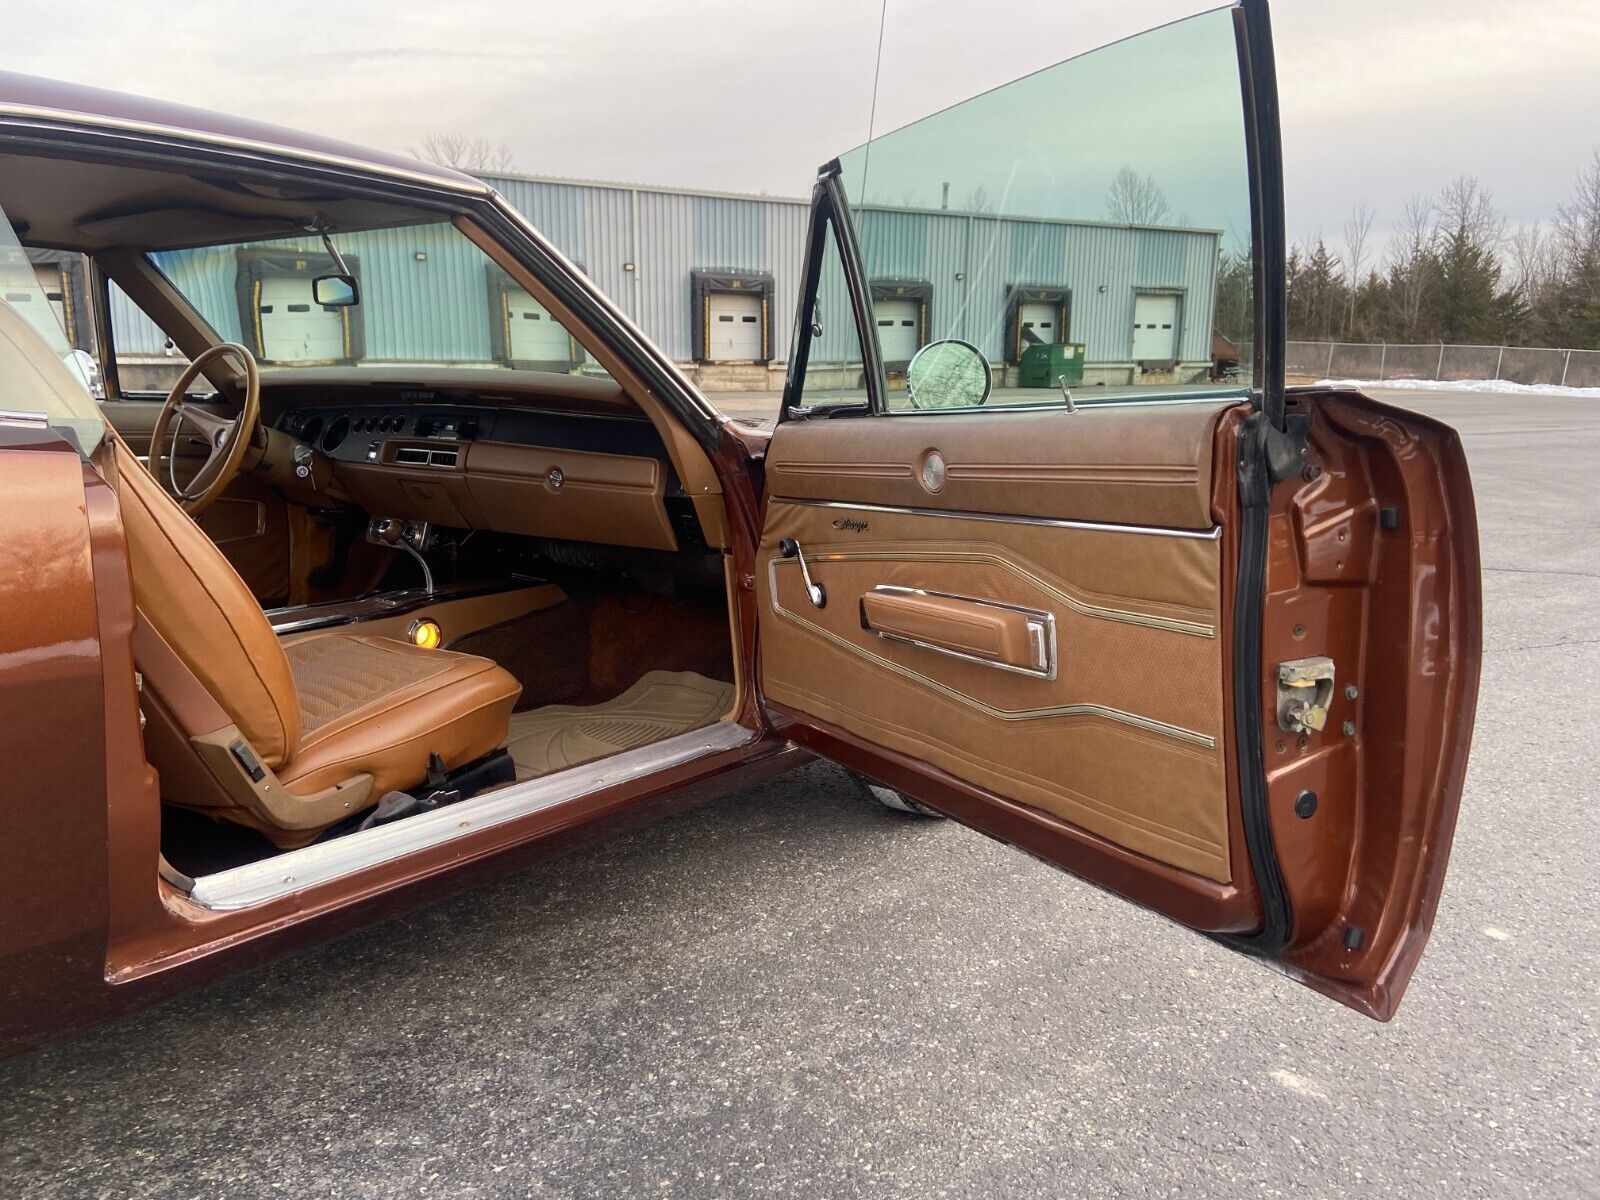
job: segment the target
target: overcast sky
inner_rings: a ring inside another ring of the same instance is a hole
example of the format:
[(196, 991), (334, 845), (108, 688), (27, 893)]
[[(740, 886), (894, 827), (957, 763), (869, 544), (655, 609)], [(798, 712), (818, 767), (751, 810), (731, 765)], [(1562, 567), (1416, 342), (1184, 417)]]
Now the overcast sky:
[[(167, 98), (403, 151), (431, 131), (462, 131), (509, 144), (520, 172), (790, 195), (806, 194), (816, 165), (864, 140), (870, 108), (879, 11), (870, 0), (659, 0), (386, 3), (379, 0), (216, 0), (189, 5), (159, 0), (8, 0), (5, 68)], [(1600, 137), (1600, 1), (1585, 0), (1280, 0), (1274, 5), (1291, 237), (1338, 234), (1352, 202), (1365, 198), (1377, 211), (1380, 230), (1394, 220), (1404, 200), (1464, 173), (1478, 176), (1514, 224), (1548, 219)], [(889, 0), (879, 132), (1080, 51), (1205, 7), (1178, 0)]]

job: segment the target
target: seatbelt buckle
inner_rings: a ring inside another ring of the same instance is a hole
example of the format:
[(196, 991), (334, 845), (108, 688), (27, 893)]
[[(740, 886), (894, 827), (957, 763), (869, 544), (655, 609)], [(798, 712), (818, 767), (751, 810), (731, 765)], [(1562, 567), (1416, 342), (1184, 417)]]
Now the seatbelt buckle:
[(436, 752), (430, 752), (426, 787), (422, 795), (423, 801), (430, 802), (430, 807), (437, 807), (457, 802), (462, 798), (460, 790), (451, 786), (441, 756)]

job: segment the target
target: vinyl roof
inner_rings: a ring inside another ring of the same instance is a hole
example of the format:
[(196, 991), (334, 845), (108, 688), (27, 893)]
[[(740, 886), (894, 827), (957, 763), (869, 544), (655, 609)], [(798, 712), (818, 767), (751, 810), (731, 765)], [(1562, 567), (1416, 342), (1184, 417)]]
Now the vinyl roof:
[(0, 119), (41, 119), (117, 127), (132, 127), (210, 142), (232, 143), (314, 159), (333, 160), (385, 174), (398, 174), (459, 191), (485, 192), (483, 182), (451, 169), (390, 152), (374, 150), (341, 141), (203, 109), (102, 89), (0, 70)]

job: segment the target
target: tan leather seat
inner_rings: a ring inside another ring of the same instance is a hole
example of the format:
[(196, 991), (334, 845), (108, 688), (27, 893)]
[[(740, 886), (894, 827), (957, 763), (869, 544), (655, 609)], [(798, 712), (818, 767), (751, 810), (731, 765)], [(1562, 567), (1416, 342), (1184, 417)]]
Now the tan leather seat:
[[(162, 776), (162, 800), (259, 828), (281, 846), (303, 845), (332, 824), (369, 806), (388, 790), (410, 790), (426, 779), (430, 753), (438, 753), (450, 770), (503, 746), (520, 685), (490, 660), (446, 651), (426, 651), (396, 640), (334, 632), (302, 640), (285, 650), (252, 594), (223, 555), (109, 428), (94, 454), (95, 463), (119, 494), (137, 619), (134, 654), (141, 673), (146, 755)], [(7, 406), (50, 413), (57, 421), (91, 425), (92, 400), (49, 344), (12, 306), (0, 298), (0, 377), (8, 384)]]
[[(281, 846), (303, 844), (337, 821), (374, 803), (387, 790), (411, 790), (425, 780), (430, 753), (438, 753), (450, 770), (501, 747), (521, 685), (488, 659), (440, 650), (427, 651), (397, 640), (336, 631), (282, 645), (250, 591), (213, 543), (112, 433), (97, 457), (121, 499), (134, 598), (141, 618), (135, 641), (135, 657), (143, 676), (147, 755), (163, 777), (162, 800), (259, 828)], [(258, 759), (262, 777), (253, 779), (249, 756)]]

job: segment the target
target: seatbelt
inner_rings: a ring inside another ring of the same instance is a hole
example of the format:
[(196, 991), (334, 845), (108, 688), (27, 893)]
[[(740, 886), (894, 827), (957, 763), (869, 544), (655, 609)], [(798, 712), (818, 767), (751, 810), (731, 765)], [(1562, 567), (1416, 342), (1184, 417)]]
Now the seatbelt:
[(398, 791), (386, 792), (379, 800), (375, 808), (357, 828), (362, 831), (418, 814), (432, 811), (442, 806), (457, 802), (462, 798), (459, 790), (451, 787), (441, 756), (436, 752), (430, 752), (427, 778), (420, 794)]

